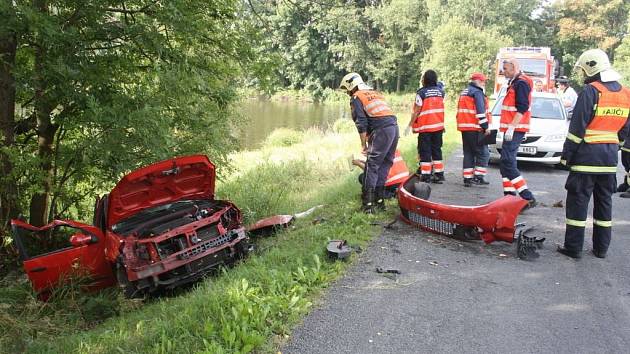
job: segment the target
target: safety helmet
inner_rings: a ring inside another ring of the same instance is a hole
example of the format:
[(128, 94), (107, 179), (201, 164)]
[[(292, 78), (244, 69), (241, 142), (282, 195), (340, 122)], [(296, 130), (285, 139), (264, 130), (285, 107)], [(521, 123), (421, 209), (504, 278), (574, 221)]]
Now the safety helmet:
[(361, 77), (358, 73), (349, 73), (342, 78), (339, 88), (347, 91), (351, 91), (358, 87), (360, 89), (371, 89), (371, 87), (364, 83), (363, 79)]
[(617, 72), (612, 69), (608, 56), (602, 49), (589, 49), (580, 56), (575, 64), (576, 67), (580, 67), (589, 78), (599, 73), (603, 82), (616, 81), (622, 77)]

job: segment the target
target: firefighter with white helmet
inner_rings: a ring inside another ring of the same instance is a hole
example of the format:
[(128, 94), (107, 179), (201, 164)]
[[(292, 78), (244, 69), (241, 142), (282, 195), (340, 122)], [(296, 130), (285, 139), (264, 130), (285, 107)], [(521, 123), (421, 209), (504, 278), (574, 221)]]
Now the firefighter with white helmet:
[(577, 100), (562, 154), (562, 161), (570, 170), (565, 186), (567, 190), (566, 211), (566, 228), (564, 245), (557, 248), (558, 252), (573, 258), (580, 258), (582, 253), (589, 201), (592, 195), (594, 200), (593, 215), (593, 246), (592, 253), (599, 258), (605, 257), (610, 244), (612, 232), (612, 195), (616, 189), (616, 176), (620, 141), (625, 139), (630, 128), (630, 89), (623, 87), (618, 81), (621, 77), (611, 66), (607, 54), (598, 48), (585, 51), (574, 64), (585, 76), (585, 85)]
[(399, 135), (396, 117), (381, 93), (374, 90), (366, 84), (358, 73), (349, 73), (342, 78), (339, 88), (344, 90), (351, 98), (350, 102), (352, 115), (360, 137), (362, 151), (366, 154), (367, 158), (365, 166), (365, 177), (362, 194), (362, 210), (367, 213), (372, 213), (378, 210), (384, 210), (384, 193), (385, 185), (389, 171), (393, 164)]

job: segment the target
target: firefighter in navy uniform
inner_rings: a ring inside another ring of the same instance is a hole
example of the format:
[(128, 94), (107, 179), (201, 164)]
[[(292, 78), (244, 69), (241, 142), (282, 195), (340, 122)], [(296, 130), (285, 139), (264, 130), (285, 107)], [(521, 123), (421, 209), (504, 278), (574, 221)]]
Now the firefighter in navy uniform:
[(441, 184), (445, 180), (444, 173), (444, 166), (442, 152), (444, 126), (444, 103), (445, 91), (442, 83), (438, 81), (437, 73), (432, 70), (426, 70), (422, 76), (422, 86), (417, 92), (410, 121), (407, 130), (412, 129), (414, 133), (418, 133), (418, 139), (417, 148), (420, 159), (418, 169), (416, 174), (420, 176), (422, 182), (430, 182)]
[(625, 198), (630, 198), (630, 130), (629, 133), (626, 137), (625, 140), (621, 146), (621, 152), (622, 164), (626, 173), (624, 177), (623, 181), (618, 187), (617, 192), (621, 192), (620, 197)]
[(612, 214), (612, 195), (617, 188), (616, 181), (619, 144), (626, 136), (629, 128), (630, 102), (630, 89), (622, 87), (617, 81), (622, 77), (612, 69), (607, 54), (599, 49), (591, 49), (583, 53), (575, 64), (585, 75), (585, 85), (577, 100), (562, 154), (562, 162), (571, 169), (565, 185), (567, 190), (566, 211), (566, 226), (564, 246), (558, 246), (558, 252), (573, 258), (580, 258), (582, 253), (588, 205), (592, 194), (594, 199), (593, 218), (593, 254), (601, 259), (605, 257), (611, 240)]
[(367, 213), (373, 213), (378, 210), (384, 210), (384, 191), (389, 171), (393, 164), (399, 136), (399, 132), (396, 117), (380, 92), (375, 91), (363, 81), (360, 75), (356, 73), (348, 73), (341, 81), (340, 88), (346, 91), (351, 97), (352, 118), (355, 123), (360, 137), (362, 152), (366, 154), (367, 158), (365, 166), (365, 178), (362, 190), (362, 210)]
[(461, 132), (462, 136), (464, 158), (463, 159), (463, 176), (464, 186), (469, 187), (473, 184), (485, 185), (490, 184), (485, 179), (488, 163), (484, 149), (487, 149), (487, 145), (480, 146), (479, 141), (485, 135), (489, 133), (488, 126), (490, 123), (491, 115), (488, 109), (488, 100), (483, 91), (487, 78), (481, 73), (473, 73), (470, 78), (470, 82), (467, 88), (463, 90), (459, 97), (456, 117), (457, 121), (457, 129)]
[(519, 147), (525, 135), (530, 129), (531, 108), (533, 83), (531, 79), (520, 71), (520, 67), (517, 59), (506, 59), (503, 63), (503, 70), (505, 77), (509, 79), (507, 92), (502, 104), (500, 130), (504, 134), (501, 151), (500, 170), (503, 180), (503, 189), (505, 195), (518, 193), (522, 198), (528, 201), (528, 208), (534, 207), (537, 203), (526, 182), (518, 169), (516, 159)]

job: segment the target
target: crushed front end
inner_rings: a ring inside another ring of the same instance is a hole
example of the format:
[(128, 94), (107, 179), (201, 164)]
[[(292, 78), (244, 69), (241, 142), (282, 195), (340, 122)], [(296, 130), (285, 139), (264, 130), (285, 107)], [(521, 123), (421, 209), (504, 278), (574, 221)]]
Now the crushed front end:
[(240, 210), (230, 202), (217, 200), (181, 201), (161, 217), (156, 217), (150, 213), (151, 217), (144, 222), (141, 218), (128, 224), (122, 223), (114, 227), (112, 231), (121, 236), (120, 252), (117, 262), (117, 279), (128, 297), (161, 289), (169, 289), (197, 280), (222, 265), (230, 264), (246, 255), (250, 248), (244, 226), (242, 224)]

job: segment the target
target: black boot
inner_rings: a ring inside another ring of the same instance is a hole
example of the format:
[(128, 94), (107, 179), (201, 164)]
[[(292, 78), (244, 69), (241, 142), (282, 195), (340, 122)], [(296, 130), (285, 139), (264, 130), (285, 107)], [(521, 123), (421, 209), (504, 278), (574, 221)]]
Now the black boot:
[(477, 175), (473, 178), (472, 182), (475, 184), (480, 185), (489, 185), (489, 182), (486, 181), (483, 175)]
[(621, 194), (620, 195), (621, 198), (630, 198), (630, 191), (627, 191)]
[(471, 178), (464, 178), (464, 186), (467, 187), (471, 187), (473, 183), (473, 179)]
[(617, 188), (617, 192), (627, 192), (630, 186), (624, 182), (625, 183), (620, 184)]
[(431, 182), (437, 184), (441, 184), (445, 181), (444, 172), (437, 172), (432, 176), (431, 181)]
[(558, 252), (562, 254), (575, 259), (579, 259), (582, 257), (581, 252), (578, 252), (569, 250), (562, 246), (558, 246), (557, 249)]
[(430, 183), (431, 181), (431, 175), (427, 174), (421, 174), (420, 176), (420, 180), (421, 182)]
[(362, 198), (362, 211), (367, 214), (373, 214), (375, 211), (375, 189), (373, 188), (367, 188), (363, 191)]
[(376, 211), (385, 211), (386, 209), (385, 203), (384, 200), (384, 191), (385, 187), (383, 186), (377, 186), (375, 190), (375, 201)]

